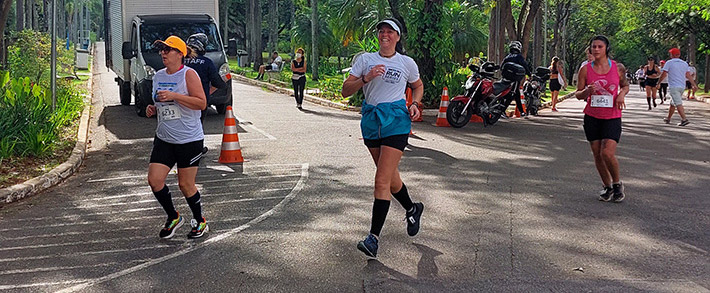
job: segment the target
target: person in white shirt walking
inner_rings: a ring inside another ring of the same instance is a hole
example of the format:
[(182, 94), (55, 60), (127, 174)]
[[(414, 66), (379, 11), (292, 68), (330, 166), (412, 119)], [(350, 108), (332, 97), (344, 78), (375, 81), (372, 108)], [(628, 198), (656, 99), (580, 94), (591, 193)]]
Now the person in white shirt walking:
[(686, 88), (688, 91), (687, 100), (695, 99), (695, 89), (692, 88), (692, 85), (690, 81), (691, 80), (695, 81), (697, 85), (696, 76), (697, 78), (697, 72), (692, 61), (690, 62), (689, 63), (689, 67), (690, 73), (692, 78), (687, 80), (686, 81)]
[(685, 126), (690, 123), (685, 114), (682, 100), (682, 96), (685, 89), (685, 83), (686, 79), (690, 81), (693, 89), (697, 91), (697, 86), (691, 75), (688, 63), (680, 59), (680, 50), (677, 48), (671, 48), (669, 52), (671, 59), (667, 61), (662, 70), (660, 80), (668, 76), (669, 89), (669, 93), (671, 97), (669, 112), (666, 118), (662, 120), (667, 124), (669, 124), (672, 116), (677, 108), (682, 121), (677, 125), (681, 126)]

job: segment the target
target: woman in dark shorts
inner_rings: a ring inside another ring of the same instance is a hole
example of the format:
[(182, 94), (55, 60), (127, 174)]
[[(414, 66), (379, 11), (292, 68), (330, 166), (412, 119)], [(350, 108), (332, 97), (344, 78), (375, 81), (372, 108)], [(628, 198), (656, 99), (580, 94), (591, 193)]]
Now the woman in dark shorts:
[(601, 35), (593, 38), (590, 43), (590, 47), (595, 60), (579, 70), (579, 80), (575, 94), (577, 99), (586, 101), (584, 121), (584, 129), (586, 137), (590, 144), (594, 159), (596, 168), (603, 184), (604, 188), (599, 194), (599, 200), (606, 201), (621, 202), (625, 198), (623, 185), (620, 180), (619, 164), (615, 154), (622, 130), (621, 123), (622, 110), (625, 109), (625, 97), (629, 90), (629, 84), (626, 79), (624, 66), (610, 59), (609, 54), (609, 42), (607, 38)]
[(648, 110), (652, 110), (652, 106), (656, 107), (657, 87), (661, 73), (661, 69), (656, 63), (655, 57), (651, 56), (647, 58), (648, 64), (644, 67), (645, 75), (646, 73), (645, 87), (647, 98), (648, 106)]
[[(411, 236), (418, 234), (423, 207), (423, 203), (413, 203), (400, 177), (398, 165), (408, 142), (408, 136), (411, 130), (411, 120), (415, 120), (421, 116), (418, 106), (421, 102), (423, 95), (423, 84), (419, 76), (418, 67), (412, 58), (404, 55), (400, 38), (400, 23), (394, 19), (385, 19), (377, 24), (378, 38), (380, 51), (372, 53), (365, 53), (356, 58), (349, 75), (342, 87), (342, 97), (348, 97), (362, 88), (365, 98), (362, 108), (361, 129), (364, 141), (377, 167), (375, 178), (374, 199), (370, 232), (366, 238), (358, 243), (357, 248), (369, 257), (376, 257), (382, 228), (388, 213), (391, 197), (396, 198), (406, 211), (407, 233)], [(413, 90), (413, 103), (407, 108), (405, 98), (405, 90), (409, 84)]]
[(549, 68), (551, 72), (550, 79), (550, 84), (551, 98), (552, 102), (551, 109), (553, 112), (557, 112), (556, 104), (558, 103), (558, 98), (559, 92), (562, 88), (562, 84), (559, 83), (559, 79), (560, 75), (566, 85), (567, 81), (565, 79), (562, 66), (559, 61), (559, 59), (556, 55), (552, 60), (551, 64)]

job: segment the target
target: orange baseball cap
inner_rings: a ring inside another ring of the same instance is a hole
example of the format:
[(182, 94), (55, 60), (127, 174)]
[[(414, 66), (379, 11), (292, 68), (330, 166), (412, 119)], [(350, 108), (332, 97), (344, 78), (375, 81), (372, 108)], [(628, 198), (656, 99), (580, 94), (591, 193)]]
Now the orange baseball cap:
[(677, 48), (673, 48), (669, 50), (669, 53), (673, 55), (680, 55), (681, 53), (679, 49)]
[(168, 37), (165, 41), (159, 40), (154, 41), (154, 46), (156, 43), (160, 43), (164, 45), (178, 50), (182, 53), (184, 58), (187, 54), (187, 47), (185, 42), (180, 38), (176, 36), (173, 35)]

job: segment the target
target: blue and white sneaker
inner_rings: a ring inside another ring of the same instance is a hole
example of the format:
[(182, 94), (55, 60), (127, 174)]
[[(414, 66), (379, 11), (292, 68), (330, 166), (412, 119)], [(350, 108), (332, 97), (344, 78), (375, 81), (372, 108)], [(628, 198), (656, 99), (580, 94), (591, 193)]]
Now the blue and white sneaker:
[(363, 241), (359, 241), (357, 245), (357, 248), (369, 257), (375, 258), (377, 257), (378, 243), (378, 239), (373, 234), (369, 234)]

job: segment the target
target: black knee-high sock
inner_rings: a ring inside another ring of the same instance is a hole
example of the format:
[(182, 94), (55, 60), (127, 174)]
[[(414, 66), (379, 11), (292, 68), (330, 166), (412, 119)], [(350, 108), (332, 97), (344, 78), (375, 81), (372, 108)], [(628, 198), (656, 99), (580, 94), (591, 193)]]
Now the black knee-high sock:
[(647, 97), (647, 100), (649, 108), (651, 107), (651, 97)]
[(178, 214), (174, 207), (169, 189), (166, 184), (160, 191), (153, 192), (156, 198), (163, 208), (167, 214), (170, 219), (176, 219), (178, 216)]
[(410, 211), (413, 207), (414, 206), (412, 201), (408, 193), (408, 191), (404, 183), (403, 183), (401, 188), (398, 192), (394, 193), (392, 193), (393, 197), (399, 202), (406, 211)]
[(203, 220), (201, 209), (200, 194), (198, 190), (192, 197), (186, 198), (186, 200), (193, 214), (193, 218), (199, 222), (202, 222)]
[(390, 204), (390, 200), (385, 200), (375, 199), (373, 204), (372, 217), (372, 221), (371, 226), (370, 233), (375, 235), (379, 237), (381, 231), (385, 221), (388, 211)]

